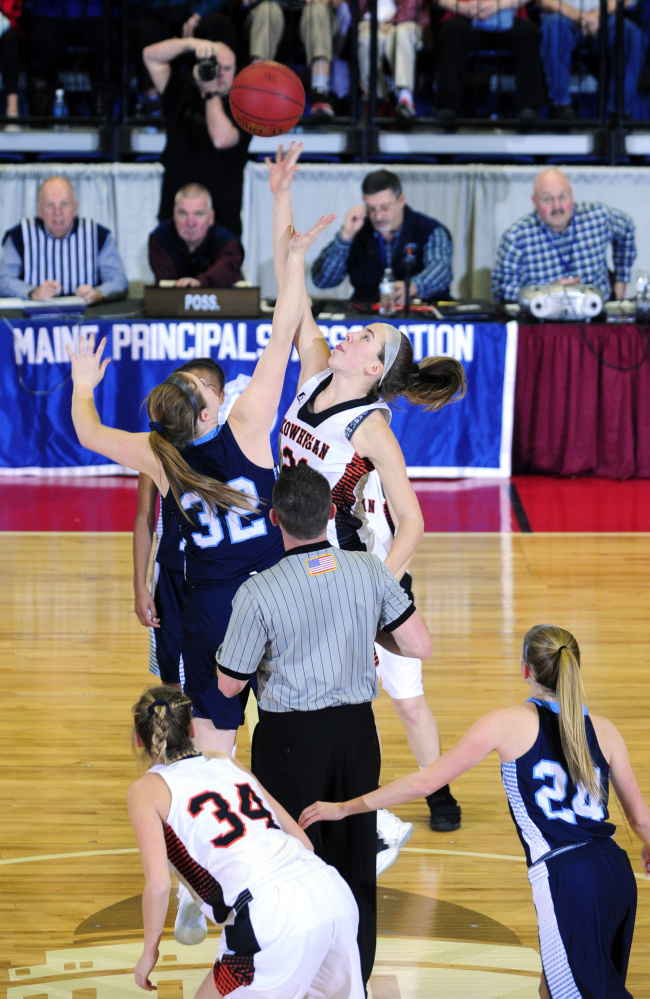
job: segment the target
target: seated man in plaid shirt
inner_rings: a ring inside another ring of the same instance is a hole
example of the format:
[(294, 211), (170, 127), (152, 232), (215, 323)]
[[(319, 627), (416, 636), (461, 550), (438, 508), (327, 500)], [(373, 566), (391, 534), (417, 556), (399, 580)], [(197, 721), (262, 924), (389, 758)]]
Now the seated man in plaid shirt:
[[(541, 171), (535, 179), (533, 202), (536, 210), (524, 216), (504, 232), (498, 248), (496, 264), (492, 276), (492, 293), (497, 302), (516, 302), (520, 288), (555, 282), (570, 284), (579, 283), (596, 286), (607, 299), (623, 299), (636, 253), (634, 223), (626, 213), (596, 202), (574, 202), (570, 181), (560, 170), (549, 168)], [(608, 244), (611, 244), (614, 269), (614, 283), (612, 289), (606, 256)]]

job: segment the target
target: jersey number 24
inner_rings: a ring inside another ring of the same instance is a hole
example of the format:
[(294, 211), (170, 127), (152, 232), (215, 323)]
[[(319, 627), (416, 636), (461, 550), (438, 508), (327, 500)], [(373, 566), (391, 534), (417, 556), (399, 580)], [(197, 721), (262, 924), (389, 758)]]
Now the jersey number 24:
[[(604, 817), (604, 809), (599, 803), (593, 802), (583, 786), (579, 784), (569, 807), (561, 807), (560, 803), (565, 802), (568, 779), (568, 775), (560, 764), (555, 761), (547, 760), (540, 760), (533, 769), (533, 777), (540, 780), (552, 779), (552, 784), (545, 784), (535, 793), (535, 799), (538, 805), (549, 819), (558, 819), (571, 824), (576, 824), (577, 816), (597, 821), (602, 821)], [(596, 768), (597, 777), (600, 782), (600, 769)]]

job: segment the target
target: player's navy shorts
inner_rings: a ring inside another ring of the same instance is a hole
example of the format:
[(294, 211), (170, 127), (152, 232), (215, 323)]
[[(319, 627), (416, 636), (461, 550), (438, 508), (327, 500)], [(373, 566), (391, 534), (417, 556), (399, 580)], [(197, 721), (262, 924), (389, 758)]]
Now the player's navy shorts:
[(632, 999), (625, 982), (634, 927), (637, 898), (636, 882), (627, 854), (610, 838), (593, 840), (540, 861), (528, 870), (538, 917), (540, 948), (545, 976), (552, 996), (560, 996), (564, 999)]
[(160, 564), (158, 568), (154, 601), (157, 614), (160, 620), (160, 626), (153, 629), (155, 644), (155, 651), (161, 679), (165, 683), (179, 684), (180, 680), (179, 665), (182, 651), (183, 631), (183, 608), (185, 597), (185, 583), (183, 570), (176, 570)]
[(227, 698), (219, 691), (216, 670), (216, 653), (223, 640), (232, 611), (232, 602), (241, 580), (233, 584), (207, 588), (187, 587), (187, 593), (183, 625), (183, 655), (185, 674), (184, 692), (192, 699), (193, 714), (198, 717), (209, 718), (216, 728), (226, 730), (235, 729), (244, 723), (244, 711), (251, 687), (257, 693), (257, 679), (255, 673), (239, 696)]

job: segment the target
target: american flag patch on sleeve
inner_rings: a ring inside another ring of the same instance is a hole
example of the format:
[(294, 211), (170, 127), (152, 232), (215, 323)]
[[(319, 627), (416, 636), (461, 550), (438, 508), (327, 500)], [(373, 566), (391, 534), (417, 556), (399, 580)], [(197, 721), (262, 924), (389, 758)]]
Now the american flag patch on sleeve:
[(337, 566), (333, 555), (328, 553), (323, 555), (311, 558), (306, 560), (306, 564), (310, 574), (312, 576), (331, 570), (335, 570)]

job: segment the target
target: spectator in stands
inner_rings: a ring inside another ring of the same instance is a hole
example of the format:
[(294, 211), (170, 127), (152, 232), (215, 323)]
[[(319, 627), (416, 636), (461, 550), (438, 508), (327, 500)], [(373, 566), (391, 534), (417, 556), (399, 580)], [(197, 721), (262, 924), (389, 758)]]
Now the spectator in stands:
[[(550, 112), (551, 118), (568, 119), (575, 117), (570, 96), (570, 79), (572, 55), (582, 38), (587, 40), (589, 52), (597, 51), (597, 42), (600, 23), (600, 0), (540, 0), (541, 13), (541, 52), (551, 105)], [(623, 73), (624, 113), (630, 117), (644, 58), (647, 41), (640, 27), (626, 16), (623, 19)], [(616, 0), (608, 0), (607, 42), (611, 58), (615, 54), (615, 20)], [(612, 71), (610, 75), (609, 100), (609, 110), (613, 111), (615, 107), (615, 75)], [(626, 0), (625, 7), (633, 6), (635, 1)]]
[[(162, 115), (162, 102), (154, 84), (142, 61), (142, 51), (148, 46), (172, 37), (193, 37), (202, 19), (222, 11), (227, 14), (228, 0), (185, 0), (171, 3), (167, 0), (128, 0), (130, 20), (129, 29), (129, 41), (139, 69), (139, 84), (143, 98), (138, 110), (143, 116)], [(229, 39), (224, 28), (222, 39), (235, 51), (234, 35)], [(220, 15), (225, 23), (228, 18)]]
[[(233, 119), (227, 98), (235, 76), (236, 64), (235, 53), (229, 45), (215, 38), (172, 38), (147, 47), (143, 53), (144, 62), (162, 98), (165, 117), (167, 142), (161, 160), (165, 168), (158, 220), (163, 221), (172, 217), (176, 192), (188, 183), (201, 183), (210, 193), (217, 221), (239, 238), (242, 230), (240, 217), (243, 186), (243, 176), (251, 135), (240, 129)], [(202, 80), (198, 72), (199, 61), (215, 59), (214, 79)], [(191, 74), (172, 66), (172, 61), (183, 55), (191, 55), (195, 60)], [(196, 30), (202, 34), (213, 30), (215, 22), (205, 17)]]
[[(516, 302), (520, 288), (555, 282), (566, 284), (582, 283), (596, 286), (607, 298), (623, 299), (636, 253), (634, 222), (625, 212), (594, 202), (574, 202), (570, 181), (564, 173), (554, 168), (546, 168), (536, 176), (533, 197), (534, 211), (524, 216), (507, 229), (500, 240), (492, 281), (493, 296), (497, 302)], [(612, 289), (606, 255), (611, 243), (614, 271)]]
[(5, 113), (8, 118), (18, 117), (19, 113), (18, 91), (19, 73), (19, 59), (18, 24), (22, 9), (22, 0), (0, 0), (0, 65), (2, 72), (3, 88), (6, 100)]
[(437, 0), (437, 5), (445, 12), (440, 21), (438, 38), (440, 60), (438, 82), (437, 115), (442, 124), (452, 125), (462, 110), (468, 57), (471, 48), (486, 48), (510, 51), (514, 54), (517, 111), (520, 121), (533, 121), (545, 99), (537, 27), (527, 18), (524, 0)]
[[(305, 47), (307, 59), (311, 73), (310, 118), (324, 120), (331, 119), (335, 114), (331, 89), (332, 60), (342, 50), (350, 23), (349, 9), (344, 0), (301, 0), (302, 4), (300, 15), (300, 38)], [(274, 0), (261, 0), (261, 2), (250, 4), (251, 9), (247, 22), (249, 34), (249, 49), (251, 61), (274, 60), (285, 29), (285, 12), (281, 3)], [(242, 6), (249, 5), (243, 0)]]
[[(423, 46), (423, 33), (429, 25), (429, 5), (427, 0), (392, 0), (378, 4), (377, 84), (379, 97), (384, 98), (388, 95), (384, 67), (388, 68), (393, 84), (392, 90), (396, 100), (395, 117), (407, 122), (416, 116), (414, 97), (416, 62), (417, 53)], [(363, 17), (358, 26), (358, 51), (360, 82), (364, 94), (369, 94), (371, 29), (370, 16), (368, 9), (370, 0), (361, 0), (360, 11)]]
[(71, 182), (63, 176), (52, 176), (44, 181), (39, 188), (37, 203), (38, 218), (25, 218), (3, 236), (3, 259), (0, 271), (0, 297), (14, 297), (39, 301), (62, 295), (77, 295), (89, 304), (126, 297), (128, 281), (113, 238), (109, 230), (90, 219), (78, 219), (78, 205)]
[(66, 46), (73, 44), (82, 46), (88, 50), (87, 69), (93, 96), (93, 112), (98, 115), (103, 114), (103, 77), (104, 29), (102, 0), (30, 0), (30, 14), (28, 34), (30, 113), (38, 117), (52, 116), (55, 87), (59, 85), (58, 73), (64, 67), (66, 56)]
[(371, 172), (362, 182), (363, 204), (353, 207), (346, 213), (341, 230), (320, 255), (312, 267), (312, 280), (318, 288), (330, 288), (342, 283), (347, 273), (353, 287), (352, 299), (361, 302), (376, 302), (379, 298), (379, 284), (386, 268), (391, 268), (396, 279), (396, 305), (401, 308), (405, 300), (406, 257), (411, 262), (410, 297), (428, 300), (448, 297), (452, 276), (452, 243), (449, 231), (438, 221), (415, 211), (407, 206), (398, 175), (382, 169)]
[(243, 251), (239, 241), (230, 231), (215, 223), (210, 192), (200, 184), (189, 184), (178, 191), (175, 198), (173, 218), (162, 222), (149, 237), (149, 262), (157, 282), (173, 279), (177, 287), (229, 287), (242, 278), (241, 269)]

